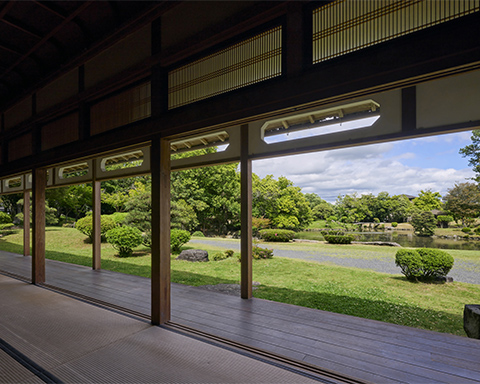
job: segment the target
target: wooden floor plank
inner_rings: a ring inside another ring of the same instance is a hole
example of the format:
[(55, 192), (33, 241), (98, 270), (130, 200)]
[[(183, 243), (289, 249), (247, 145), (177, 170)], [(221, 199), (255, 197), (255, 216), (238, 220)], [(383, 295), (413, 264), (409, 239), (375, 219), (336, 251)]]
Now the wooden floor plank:
[[(238, 297), (172, 283), (172, 321), (242, 343), (366, 380), (382, 383), (418, 382), (425, 383), (480, 383), (480, 340), (476, 340), (327, 312), (259, 299), (243, 300)], [(47, 260), (47, 284), (150, 315), (150, 279), (70, 264)], [(0, 252), (0, 269), (30, 278), (31, 268), (31, 258), (4, 252)]]

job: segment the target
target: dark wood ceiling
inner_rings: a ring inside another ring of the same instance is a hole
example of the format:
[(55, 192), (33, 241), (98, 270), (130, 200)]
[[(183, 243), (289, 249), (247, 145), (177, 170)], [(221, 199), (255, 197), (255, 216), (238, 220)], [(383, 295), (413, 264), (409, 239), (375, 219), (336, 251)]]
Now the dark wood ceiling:
[(139, 20), (171, 6), (168, 2), (162, 1), (155, 2), (151, 1), (33, 1), (4, 1), (0, 3), (0, 110), (30, 90), (34, 89), (38, 83), (54, 75), (73, 60), (87, 53), (113, 33), (130, 28)]

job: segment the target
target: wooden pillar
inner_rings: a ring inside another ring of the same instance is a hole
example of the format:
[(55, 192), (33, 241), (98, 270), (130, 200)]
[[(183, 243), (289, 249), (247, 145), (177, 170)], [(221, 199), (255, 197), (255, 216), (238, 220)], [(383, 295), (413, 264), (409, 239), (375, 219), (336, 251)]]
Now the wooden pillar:
[(287, 4), (286, 27), (284, 30), (285, 43), (284, 68), (284, 72), (289, 76), (297, 76), (301, 74), (305, 65), (310, 64), (312, 60), (310, 45), (311, 47), (311, 39), (306, 39), (305, 36), (312, 36), (305, 31), (307, 27), (305, 20), (312, 20), (311, 11), (307, 13), (307, 17), (304, 11), (304, 6), (303, 2), (296, 2), (294, 1)]
[(33, 242), (32, 247), (32, 284), (40, 284), (45, 282), (45, 193), (47, 178), (47, 174), (45, 169), (34, 169), (32, 173), (33, 177), (32, 190), (32, 195), (33, 227), (32, 238)]
[[(96, 270), (101, 268), (101, 182), (94, 179), (92, 182), (92, 221), (93, 226), (92, 241), (92, 268)], [(93, 162), (93, 163), (95, 167), (95, 162)]]
[(244, 299), (250, 299), (252, 296), (252, 213), (252, 162), (249, 156), (249, 146), (248, 123), (241, 126), (241, 201), (241, 297)]
[(152, 242), (151, 249), (152, 253), (151, 278), (151, 320), (152, 324), (157, 325), (163, 324), (170, 320), (171, 315), (170, 270), (170, 164), (170, 149), (168, 140), (157, 138), (152, 140), (151, 153), (151, 166), (152, 186), (151, 197), (152, 215), (151, 219), (152, 235)]
[(416, 108), (417, 110), (416, 101), (416, 86), (404, 88), (402, 90), (402, 132), (408, 132), (415, 131), (417, 127), (417, 123)]
[(30, 256), (30, 191), (24, 191), (23, 198), (24, 203), (23, 206), (23, 213), (24, 217), (23, 228), (23, 256)]

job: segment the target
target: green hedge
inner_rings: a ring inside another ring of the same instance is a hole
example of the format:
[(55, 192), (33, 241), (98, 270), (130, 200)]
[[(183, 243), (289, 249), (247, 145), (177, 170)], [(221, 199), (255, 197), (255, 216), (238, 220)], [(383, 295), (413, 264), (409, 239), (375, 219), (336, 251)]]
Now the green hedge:
[(436, 277), (446, 276), (453, 266), (454, 260), (450, 254), (440, 249), (420, 248), (415, 250), (411, 249), (402, 249), (396, 252), (395, 259), (395, 264), (401, 268), (403, 274), (410, 280), (427, 280)]
[(329, 231), (327, 234), (323, 235), (324, 239), (329, 243), (334, 244), (350, 244), (355, 238), (353, 235), (349, 234), (345, 234), (341, 232), (337, 231)]
[(294, 239), (295, 232), (291, 230), (279, 229), (264, 229), (260, 231), (259, 232), (260, 238), (266, 241), (273, 242), (288, 242)]

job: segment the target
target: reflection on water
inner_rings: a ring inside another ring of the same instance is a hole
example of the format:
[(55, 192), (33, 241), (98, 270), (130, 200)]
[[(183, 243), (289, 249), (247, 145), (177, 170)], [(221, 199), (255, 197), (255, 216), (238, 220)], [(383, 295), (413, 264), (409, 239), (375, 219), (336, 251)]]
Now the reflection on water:
[(367, 242), (372, 241), (376, 241), (395, 242), (404, 247), (411, 247), (418, 248), (423, 247), (449, 249), (472, 250), (480, 250), (480, 241), (457, 239), (450, 239), (426, 237), (415, 236), (412, 232), (403, 233), (395, 232), (363, 232), (359, 233), (353, 233), (357, 241)]

